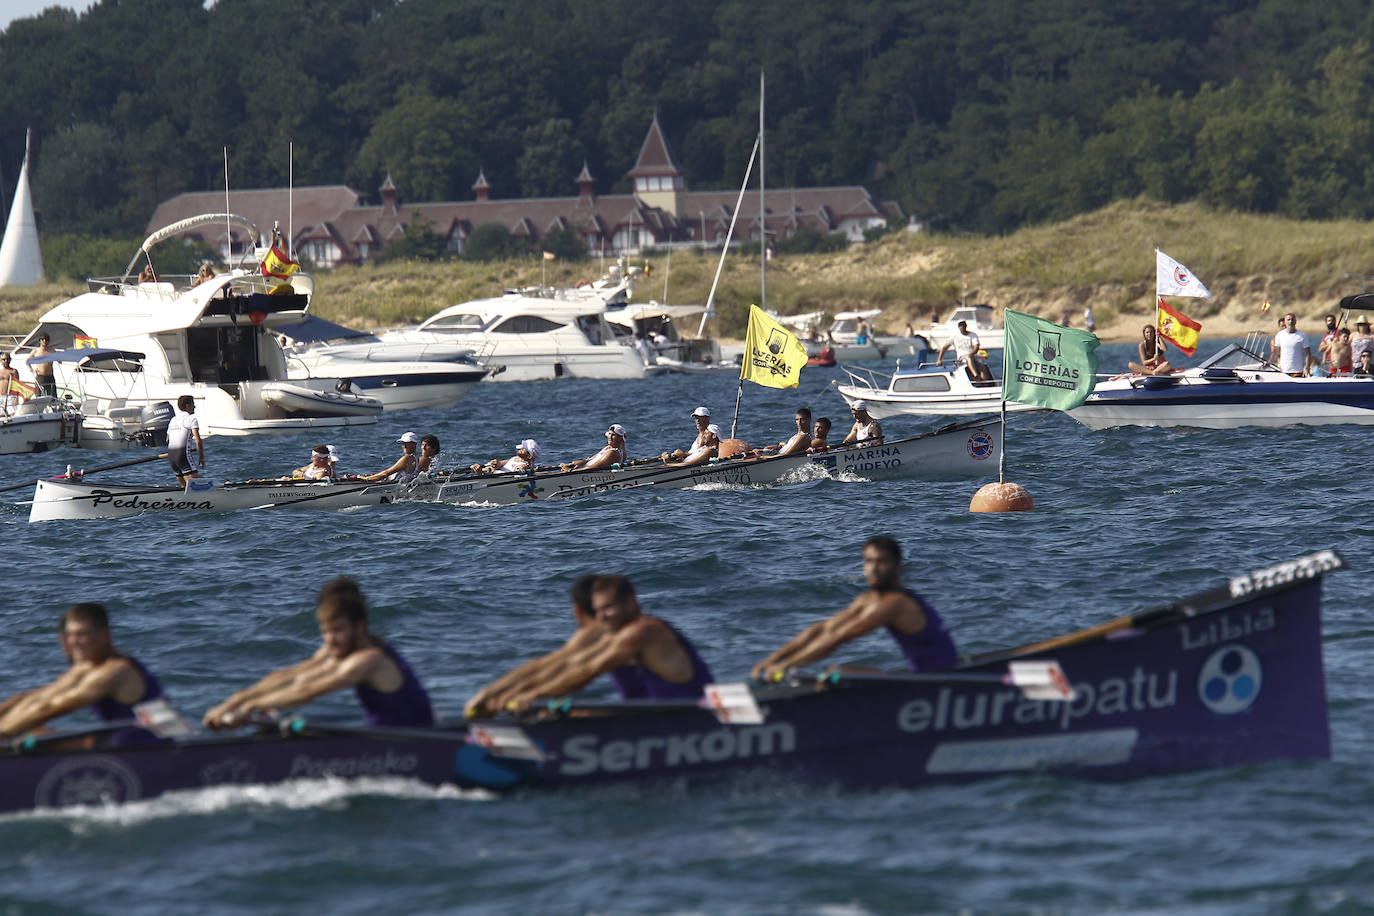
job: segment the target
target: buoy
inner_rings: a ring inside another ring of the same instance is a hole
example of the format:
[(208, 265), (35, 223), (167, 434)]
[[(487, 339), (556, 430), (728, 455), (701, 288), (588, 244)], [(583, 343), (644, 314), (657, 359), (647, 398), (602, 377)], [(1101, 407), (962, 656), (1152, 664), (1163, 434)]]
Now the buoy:
[(721, 440), (718, 450), (718, 457), (723, 459), (746, 453), (750, 450), (749, 444), (743, 440), (731, 438)]
[(990, 483), (980, 488), (972, 498), (969, 508), (970, 512), (980, 512), (993, 513), (1015, 511), (1030, 511), (1034, 509), (1033, 499), (1027, 490), (1018, 483), (1006, 482), (1002, 483)]

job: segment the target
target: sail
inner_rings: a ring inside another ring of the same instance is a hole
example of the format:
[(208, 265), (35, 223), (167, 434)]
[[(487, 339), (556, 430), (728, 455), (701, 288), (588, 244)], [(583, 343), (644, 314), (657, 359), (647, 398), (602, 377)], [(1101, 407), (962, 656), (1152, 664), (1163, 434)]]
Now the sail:
[(0, 243), (0, 286), (34, 286), (43, 280), (42, 259), (28, 176), (30, 157), (26, 140), (26, 154), (20, 172), (3, 239)]

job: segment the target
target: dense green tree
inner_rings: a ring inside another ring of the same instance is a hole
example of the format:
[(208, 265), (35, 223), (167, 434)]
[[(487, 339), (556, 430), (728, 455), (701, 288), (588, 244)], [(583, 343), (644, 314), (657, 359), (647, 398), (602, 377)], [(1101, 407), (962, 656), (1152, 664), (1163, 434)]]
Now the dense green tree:
[(519, 252), (519, 244), (512, 236), (508, 228), (503, 223), (489, 222), (476, 226), (466, 241), (465, 256), (471, 259), (482, 261), (505, 259)]

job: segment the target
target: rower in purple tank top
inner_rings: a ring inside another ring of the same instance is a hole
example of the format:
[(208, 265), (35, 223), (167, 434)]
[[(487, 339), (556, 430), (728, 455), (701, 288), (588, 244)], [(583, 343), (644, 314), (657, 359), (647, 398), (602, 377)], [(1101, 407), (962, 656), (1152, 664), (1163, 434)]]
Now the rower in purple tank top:
[(667, 622), (642, 612), (630, 580), (622, 576), (600, 576), (592, 585), (591, 597), (597, 623), (607, 631), (606, 637), (590, 652), (573, 659), (563, 667), (525, 685), (513, 702), (516, 709), (526, 709), (537, 699), (563, 696), (577, 691), (601, 673), (609, 675), (626, 699), (686, 699), (701, 698), (705, 685), (713, 681), (709, 669), (690, 642)]
[[(0, 704), (0, 738), (18, 736), (41, 726), (53, 718), (87, 706), (107, 724), (135, 720), (137, 704), (163, 697), (163, 691), (156, 677), (137, 660), (120, 652), (113, 644), (106, 610), (101, 604), (82, 603), (70, 607), (59, 620), (59, 639), (70, 663), (69, 669), (49, 685), (17, 695)], [(153, 735), (140, 727), (115, 731), (109, 739), (112, 744), (129, 744), (153, 739)]]
[(428, 696), (409, 665), (392, 647), (368, 630), (365, 601), (355, 580), (341, 576), (326, 584), (318, 594), (316, 614), (323, 644), (311, 657), (294, 666), (271, 673), (251, 687), (238, 692), (205, 714), (204, 725), (216, 729), (246, 724), (254, 713), (278, 711), (297, 707), (317, 697), (353, 686), (369, 723), (374, 726), (421, 727), (433, 725), (434, 717)]
[(953, 640), (940, 614), (917, 593), (903, 586), (900, 580), (901, 546), (891, 537), (875, 536), (864, 543), (863, 568), (868, 588), (837, 614), (808, 628), (754, 667), (753, 676), (757, 679), (781, 679), (788, 669), (823, 659), (841, 645), (880, 628), (884, 628), (893, 636), (912, 671), (954, 667), (958, 661), (958, 654)]

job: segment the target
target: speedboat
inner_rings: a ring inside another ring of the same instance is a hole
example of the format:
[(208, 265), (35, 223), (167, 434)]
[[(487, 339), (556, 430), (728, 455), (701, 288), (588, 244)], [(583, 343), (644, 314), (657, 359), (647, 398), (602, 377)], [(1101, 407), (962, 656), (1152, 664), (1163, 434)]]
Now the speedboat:
[[(167, 428), (175, 412), (168, 401), (154, 401), (148, 394), (146, 386), (147, 373), (142, 371), (143, 353), (112, 348), (80, 347), (31, 358), (31, 365), (51, 364), (63, 367), (68, 393), (63, 401), (76, 417), (70, 444), (80, 448), (103, 450), (119, 449), (135, 445), (164, 447), (167, 443)], [(120, 396), (106, 397), (91, 394), (89, 388), (109, 393), (122, 379), (128, 380), (131, 388)], [(131, 403), (130, 394), (141, 388), (141, 394), (135, 394)]]
[(1196, 367), (1162, 376), (1120, 375), (1099, 382), (1084, 404), (1067, 412), (1074, 419), (1093, 430), (1123, 426), (1184, 427), (1227, 429), (1247, 426), (1278, 427), (1299, 425), (1374, 424), (1374, 378), (1350, 377), (1290, 377), (1258, 355), (1260, 335), (1252, 334), (1245, 344), (1228, 344)]
[(978, 336), (982, 348), (986, 350), (999, 350), (1004, 348), (1004, 329), (996, 325), (993, 319), (995, 311), (991, 305), (956, 306), (949, 318), (943, 324), (933, 324), (918, 333), (928, 340), (933, 349), (937, 350), (958, 333), (958, 323), (964, 320), (967, 324), (967, 329)]
[(33, 396), (22, 400), (16, 396), (6, 396), (0, 414), (0, 455), (31, 453), (39, 453), (64, 445), (75, 445), (81, 416), (68, 404), (50, 396)]
[[(850, 383), (837, 385), (837, 390), (849, 405), (863, 400), (870, 415), (877, 419), (903, 415), (971, 415), (1000, 411), (1002, 404), (1002, 388), (999, 381), (973, 381), (961, 365), (946, 370), (943, 366), (920, 363), (917, 367), (902, 369), (899, 362), (892, 374), (866, 368), (841, 366), (850, 379)], [(1007, 402), (1006, 411), (1011, 412), (1040, 409), (1033, 406), (1016, 402)]]
[(634, 347), (622, 341), (605, 318), (608, 305), (627, 302), (633, 291), (637, 270), (614, 267), (608, 277), (591, 284), (569, 288), (511, 289), (499, 297), (471, 301), (445, 308), (416, 327), (394, 329), (379, 336), (385, 344), (444, 344), (472, 349), (483, 363), (502, 365), (502, 371), (490, 377), (497, 381), (520, 381), (565, 378), (635, 379), (661, 373), (663, 369), (651, 366)]
[[(633, 782), (671, 786), (708, 784), (742, 778), (854, 791), (964, 783), (977, 779), (1057, 776), (1109, 782), (1205, 768), (1330, 759), (1331, 743), (1322, 650), (1321, 595), (1324, 574), (1346, 566), (1332, 550), (1229, 578), (1214, 589), (1032, 644), (965, 658), (953, 669), (916, 672), (837, 669), (794, 675), (779, 684), (729, 682), (706, 685), (702, 699), (602, 701), (550, 697), (526, 714), (439, 722), (433, 728), (382, 727), (296, 715), (253, 723), (240, 734), (203, 735), (164, 702), (160, 709), (136, 708), (140, 719), (29, 736), (0, 755), (0, 811), (115, 805), (184, 790), (236, 784), (279, 784), (298, 779), (390, 777), (495, 791), (567, 788)], [(118, 735), (141, 723), (156, 740), (120, 747)]]
[[(283, 328), (281, 332), (291, 346), (283, 348), (290, 379), (342, 379), (351, 391), (357, 391), (381, 402), (384, 409), (394, 411), (420, 408), (453, 406), (489, 373), (487, 368), (477, 363), (469, 348), (440, 344), (402, 344), (390, 347), (374, 335), (356, 331), (313, 317), (301, 324)], [(421, 354), (431, 350), (440, 358), (422, 360), (404, 353)]]
[(700, 317), (708, 311), (705, 305), (668, 305), (652, 300), (644, 304), (610, 305), (606, 311), (606, 318), (621, 341), (633, 346), (636, 338), (642, 339), (649, 350), (651, 366), (665, 367), (667, 371), (696, 374), (732, 368), (738, 370), (738, 364), (722, 362), (719, 344), (712, 337), (686, 338), (681, 335), (675, 321)]
[[(32, 381), (32, 368), (25, 364), (44, 334), (58, 351), (90, 345), (145, 354), (136, 365), (118, 359), (83, 375), (85, 395), (105, 400), (123, 399), (129, 408), (176, 401), (181, 395), (193, 395), (203, 431), (212, 434), (284, 433), (376, 422), (383, 405), (374, 398), (338, 392), (338, 378), (291, 379), (274, 329), (305, 319), (314, 290), (313, 278), (297, 272), (285, 281), (264, 276), (261, 263), (271, 249), (249, 246), (240, 264), (201, 283), (188, 276), (163, 276), (151, 282), (138, 282), (138, 264), (146, 259), (151, 267), (151, 249), (160, 242), (201, 226), (233, 224), (257, 242), (258, 228), (240, 215), (206, 214), (172, 224), (148, 236), (122, 276), (89, 280), (87, 291), (56, 306), (41, 317), (39, 325), (12, 350), (13, 363)], [(77, 365), (54, 363), (58, 389), (72, 392)]]

